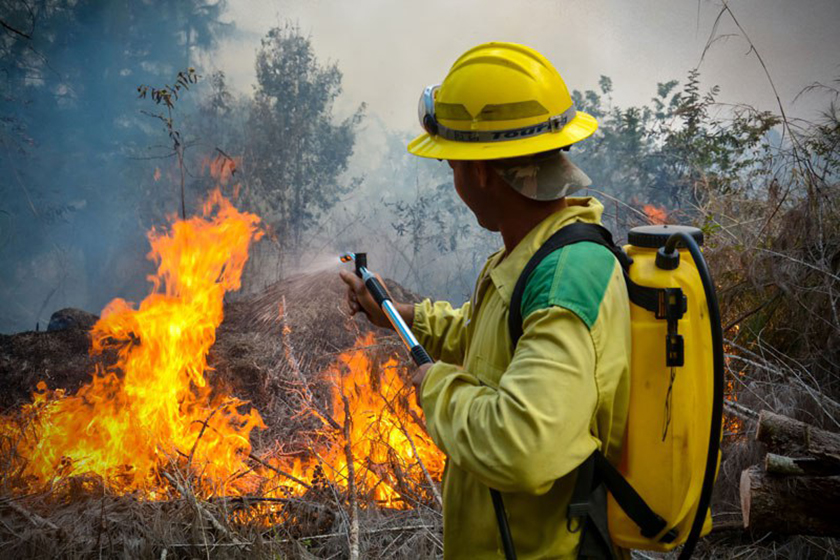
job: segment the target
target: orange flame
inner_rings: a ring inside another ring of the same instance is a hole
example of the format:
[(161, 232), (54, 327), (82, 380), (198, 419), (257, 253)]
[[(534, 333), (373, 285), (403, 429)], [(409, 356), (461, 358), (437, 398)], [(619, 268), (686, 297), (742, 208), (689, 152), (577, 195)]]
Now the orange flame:
[(650, 204), (644, 204), (643, 210), (650, 223), (654, 225), (664, 225), (667, 221), (667, 212), (664, 207), (660, 207)]
[(158, 484), (158, 468), (181, 454), (206, 467), (206, 476), (222, 482), (242, 467), (241, 449), (250, 450), (249, 433), (263, 423), (256, 411), (239, 413), (242, 402), (232, 398), (213, 398), (204, 374), (207, 369), (207, 355), (223, 317), (223, 298), (226, 291), (238, 289), (251, 242), (261, 238), (256, 215), (239, 212), (216, 190), (205, 203), (202, 216), (175, 222), (170, 232), (150, 231), (151, 259), (158, 263), (157, 273), (150, 278), (155, 288), (137, 309), (122, 299), (111, 301), (92, 330), (92, 355), (114, 349), (119, 357), (115, 366), (105, 369), (99, 366), (90, 382), (71, 397), (60, 391), (50, 392), (42, 382), (28, 411), (37, 413), (38, 437), (24, 440), (16, 451), (27, 459), (23, 473), (34, 482), (44, 484), (57, 478), (95, 474), (116, 490), (146, 490)]
[[(733, 377), (727, 380), (724, 392), (724, 397), (726, 401), (737, 404), (739, 400), (739, 393), (740, 385), (744, 382), (739, 379), (742, 378), (747, 374), (744, 370), (737, 371), (737, 379)], [(725, 435), (737, 437), (743, 435), (744, 424), (741, 419), (733, 415), (725, 414), (723, 430)], [(735, 352), (729, 344), (724, 344), (724, 359), (727, 369), (731, 371), (731, 360), (730, 356)], [(740, 325), (734, 325), (734, 329), (736, 333), (740, 330)]]
[[(163, 498), (168, 487), (160, 474), (173, 462), (201, 475), (194, 488), (198, 494), (236, 495), (263, 489), (268, 478), (272, 478), (267, 495), (302, 495), (319, 476), (344, 489), (350, 487), (348, 458), (352, 458), (356, 492), (386, 507), (407, 508), (424, 495), (429, 479), (440, 481), (444, 465), (443, 455), (424, 433), (421, 416), (403, 369), (393, 357), (379, 365), (365, 349), (375, 344), (372, 333), (358, 341), (360, 347), (342, 354), (325, 376), (334, 385), (330, 409), (322, 414), (312, 410), (325, 421), (316, 442), (304, 457), (264, 457), (267, 468), (251, 469), (245, 462), (251, 451), (250, 433), (265, 424), (256, 409), (243, 412), (245, 403), (233, 397), (214, 393), (206, 378), (207, 356), (223, 318), (223, 294), (239, 288), (250, 244), (262, 237), (258, 216), (237, 210), (218, 190), (212, 193), (198, 217), (174, 222), (168, 232), (150, 231), (151, 258), (158, 264), (151, 293), (137, 308), (119, 298), (110, 303), (91, 332), (91, 354), (117, 353), (116, 365), (97, 368), (90, 381), (71, 397), (40, 382), (31, 404), (23, 406), (23, 417), (30, 419), (26, 434), (13, 417), (0, 418), (0, 434), (16, 441), (13, 463), (25, 482), (20, 491), (40, 490), (74, 477), (94, 475), (115, 493), (135, 492), (150, 499)], [(297, 481), (276, 472), (290, 473)]]
[[(441, 480), (444, 467), (444, 456), (425, 433), (420, 420), (422, 412), (416, 402), (410, 385), (400, 373), (406, 373), (393, 357), (377, 368), (365, 350), (375, 344), (374, 334), (370, 333), (357, 342), (356, 349), (341, 354), (337, 364), (326, 373), (334, 384), (330, 415), (340, 427), (345, 427), (347, 420), (346, 409), (350, 414), (349, 430), (350, 453), (354, 466), (354, 481), (358, 492), (379, 504), (387, 507), (403, 509), (413, 506), (407, 499), (418, 494), (426, 481), (426, 474), (435, 481)], [(313, 451), (311, 458), (284, 465), (280, 461), (272, 464), (302, 480), (312, 480), (316, 469), (320, 468), (327, 479), (341, 488), (348, 488), (349, 474), (347, 439), (337, 428), (325, 427), (322, 433), (328, 443)], [(302, 486), (290, 480), (283, 485), (297, 494), (303, 491)]]

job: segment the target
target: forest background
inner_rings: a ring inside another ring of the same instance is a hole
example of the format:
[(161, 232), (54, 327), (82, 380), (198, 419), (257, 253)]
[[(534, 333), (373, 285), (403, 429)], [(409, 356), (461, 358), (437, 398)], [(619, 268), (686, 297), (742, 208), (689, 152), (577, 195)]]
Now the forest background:
[[(217, 2), (24, 2), (9, 0), (2, 3), (0, 130), (0, 195), (0, 333), (42, 328), (54, 310), (71, 306), (97, 312), (115, 296), (138, 301), (147, 290), (146, 231), (181, 210), (182, 183), (189, 212), (214, 184), (210, 168), (234, 172), (227, 186), (241, 185), (241, 204), (262, 216), (274, 232), (252, 261), (244, 293), (256, 290), (297, 270), (326, 262), (340, 249), (368, 250), (377, 269), (418, 293), (463, 302), (484, 259), (500, 241), (480, 229), (456, 196), (446, 164), (410, 157), (403, 147), (414, 134), (415, 92), (405, 90), (413, 66), (439, 81), (460, 49), (434, 56), (422, 48), (381, 59), (386, 73), (360, 90), (356, 73), (346, 77), (342, 66), (357, 67), (379, 36), (350, 45), (343, 62), (327, 59), (317, 51), (318, 38), (308, 29), (324, 27), (324, 50), (335, 50), (333, 18), (317, 15), (295, 2), (274, 6)], [(803, 52), (803, 27), (815, 17), (810, 11), (788, 26), (789, 35), (801, 44), (785, 45), (787, 54), (803, 64), (782, 66), (783, 92), (808, 92), (775, 105), (774, 89), (749, 42), (726, 13), (712, 20), (720, 6), (698, 1), (694, 42), (707, 45), (659, 83), (638, 72), (625, 92), (606, 75), (583, 83), (566, 74), (578, 105), (598, 117), (601, 127), (595, 137), (569, 154), (593, 179), (593, 192), (607, 202), (610, 225), (620, 239), (628, 226), (643, 220), (645, 204), (677, 221), (702, 224), (719, 218), (699, 211), (712, 195), (765, 196), (770, 180), (785, 172), (778, 153), (795, 145), (790, 132), (806, 135), (832, 114), (833, 59)], [(598, 76), (591, 66), (603, 52), (581, 46), (575, 56), (564, 54), (554, 61), (561, 69), (588, 67), (576, 74)], [(648, 19), (648, 33), (673, 42), (673, 20), (640, 9), (637, 16)], [(161, 104), (137, 94), (176, 85), (180, 73), (189, 89)], [(761, 111), (734, 99), (701, 72), (707, 63), (743, 97), (761, 107)], [(557, 18), (581, 18), (575, 3), (535, 3)], [(273, 14), (270, 29), (256, 38), (253, 23), (258, 13)], [(372, 15), (359, 28), (389, 31), (369, 5), (359, 5)], [(488, 15), (488, 26), (516, 40), (517, 33), (499, 23), (502, 13)], [(626, 55), (641, 68), (649, 68), (643, 47), (641, 42)], [(550, 44), (548, 56), (582, 33), (573, 29), (570, 37)], [(777, 9), (778, 15), (760, 20), (781, 23), (791, 14)], [(282, 15), (283, 9), (311, 20), (292, 22)], [(752, 90), (730, 76), (739, 67)], [(422, 27), (426, 16), (401, 15), (415, 21)], [(354, 94), (343, 94), (345, 81), (354, 84)], [(787, 109), (792, 120), (782, 124), (780, 111)], [(534, 41), (545, 42), (544, 31), (537, 30)], [(334, 18), (348, 9), (336, 3)], [(464, 34), (477, 33), (473, 23)]]

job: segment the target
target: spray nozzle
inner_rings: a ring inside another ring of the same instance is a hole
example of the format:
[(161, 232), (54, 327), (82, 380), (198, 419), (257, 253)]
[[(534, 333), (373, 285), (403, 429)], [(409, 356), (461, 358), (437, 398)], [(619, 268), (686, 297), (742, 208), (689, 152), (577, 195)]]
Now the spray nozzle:
[(355, 272), (359, 277), (363, 277), (363, 269), (367, 269), (366, 253), (359, 253), (345, 252), (338, 257), (342, 263), (355, 262)]

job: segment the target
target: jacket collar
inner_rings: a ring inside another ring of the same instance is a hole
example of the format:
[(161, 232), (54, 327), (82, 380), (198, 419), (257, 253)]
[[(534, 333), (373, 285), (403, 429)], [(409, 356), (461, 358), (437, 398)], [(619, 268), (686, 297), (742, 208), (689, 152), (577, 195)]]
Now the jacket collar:
[(519, 276), (530, 259), (543, 244), (548, 240), (550, 236), (563, 227), (574, 222), (579, 222), (600, 224), (604, 207), (595, 197), (567, 197), (568, 206), (544, 219), (525, 236), (506, 257), (504, 247), (490, 256), (489, 275), (505, 304), (509, 304), (512, 293)]

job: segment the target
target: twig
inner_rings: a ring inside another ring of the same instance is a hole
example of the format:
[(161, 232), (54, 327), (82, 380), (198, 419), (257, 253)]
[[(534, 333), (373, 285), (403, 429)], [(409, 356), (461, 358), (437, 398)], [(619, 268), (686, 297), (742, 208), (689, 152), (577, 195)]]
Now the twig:
[(312, 486), (291, 474), (284, 471), (264, 461), (252, 453), (248, 455), (249, 458), (263, 466), (303, 486), (308, 489), (312, 489)]
[[(433, 531), (439, 530), (439, 526), (422, 524), (423, 525), (409, 525), (398, 527), (391, 527), (385, 528), (360, 530), (360, 534), (369, 535), (390, 532), (397, 532), (426, 530)], [(285, 539), (274, 541), (280, 543), (288, 543), (297, 541), (326, 539), (346, 536), (344, 533), (330, 533), (328, 534), (307, 536), (296, 539)]]
[(4, 21), (0, 19), (0, 26), (9, 31), (26, 39), (30, 40), (32, 39), (31, 35), (23, 32), (11, 26)]
[(206, 509), (196, 500), (195, 496), (182, 485), (173, 477), (168, 473), (164, 472), (163, 476), (173, 484), (177, 491), (190, 502), (194, 508), (210, 522), (212, 526), (235, 544), (243, 544)]
[(756, 313), (778, 300), (782, 295), (782, 290), (778, 290), (776, 294), (773, 297), (766, 300), (758, 306), (744, 313), (724, 327), (722, 332), (726, 332), (728, 331)]
[(413, 456), (417, 458), (418, 463), (430, 487), (434, 497), (440, 508), (442, 508), (442, 499), (436, 485), (426, 467), (417, 449), (413, 440), (400, 416), (396, 411), (391, 403), (383, 396), (382, 399), (400, 423), (401, 430), (409, 442), (413, 452)]
[(1, 504), (8, 507), (20, 514), (37, 527), (46, 527), (57, 532), (60, 529), (55, 524), (35, 513), (29, 511), (15, 501), (9, 501)]
[(341, 397), (343, 402), (345, 414), (344, 425), (345, 450), (348, 472), (348, 493), (350, 510), (349, 539), (349, 554), (350, 560), (358, 560), (359, 556), (359, 532), (358, 511), (356, 498), (355, 477), (355, 470), (352, 449), (351, 430), (352, 432), (352, 419), (349, 402), (342, 389)]
[(757, 250), (778, 257), (787, 259), (797, 264), (811, 269), (823, 274), (840, 283), (840, 276), (831, 273), (830, 271), (811, 264), (791, 256), (764, 248), (758, 247)]
[[(247, 542), (237, 542), (235, 543), (214, 543), (211, 548), (232, 547), (248, 547), (253, 543)], [(194, 548), (196, 545), (189, 543), (170, 543), (166, 545), (170, 548)], [(278, 542), (284, 542), (282, 541), (275, 541)]]
[(751, 409), (737, 403), (737, 402), (726, 400), (724, 403), (724, 408), (730, 413), (739, 418), (753, 421), (757, 421), (759, 414)]
[(224, 403), (213, 410), (208, 416), (202, 423), (202, 427), (192, 447), (189, 455), (187, 464), (188, 468), (191, 468), (195, 451), (199, 442), (203, 435), (208, 425), (210, 420), (216, 413), (219, 410), (225, 406)]

